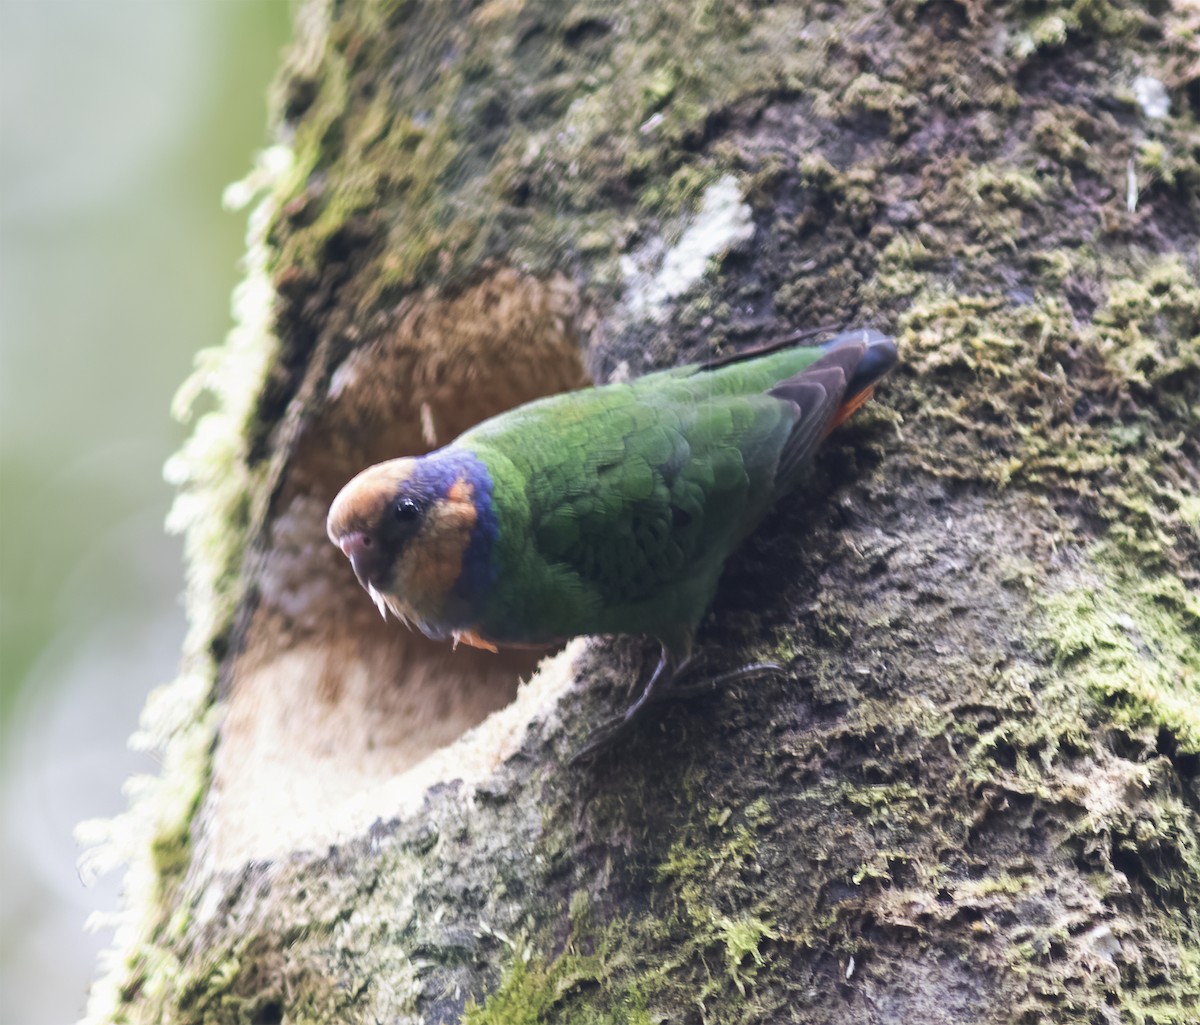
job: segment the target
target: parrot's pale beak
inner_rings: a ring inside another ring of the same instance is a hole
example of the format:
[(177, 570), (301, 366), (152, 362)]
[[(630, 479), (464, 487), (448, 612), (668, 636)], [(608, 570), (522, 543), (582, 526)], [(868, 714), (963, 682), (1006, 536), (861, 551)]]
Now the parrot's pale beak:
[(359, 531), (347, 534), (336, 541), (338, 546), (351, 563), (357, 579), (364, 588), (370, 588), (382, 569), (380, 548), (373, 541), (369, 534)]

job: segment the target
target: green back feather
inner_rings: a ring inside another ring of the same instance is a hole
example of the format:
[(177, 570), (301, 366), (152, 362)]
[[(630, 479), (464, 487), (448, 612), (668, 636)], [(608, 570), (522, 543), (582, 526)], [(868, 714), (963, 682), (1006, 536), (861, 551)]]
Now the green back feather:
[(543, 399), (481, 424), (454, 443), (473, 450), (492, 472), (500, 535), (493, 555), (499, 578), (485, 604), (482, 630), (487, 637), (533, 642), (581, 633), (658, 632), (694, 627), (709, 604), (725, 559), (763, 516), (777, 496), (776, 470), (796, 418), (793, 405), (765, 394), (775, 384), (799, 372), (822, 355), (821, 348), (794, 348), (712, 370), (684, 366), (630, 382)]

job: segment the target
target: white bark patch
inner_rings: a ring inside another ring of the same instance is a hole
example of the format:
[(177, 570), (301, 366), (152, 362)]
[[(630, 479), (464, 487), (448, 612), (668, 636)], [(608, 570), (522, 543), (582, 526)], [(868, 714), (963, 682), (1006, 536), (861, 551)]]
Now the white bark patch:
[(683, 294), (703, 278), (711, 260), (741, 247), (753, 237), (755, 231), (751, 207), (743, 200), (738, 180), (732, 175), (725, 175), (704, 192), (700, 209), (675, 246), (665, 251), (657, 274), (651, 274), (647, 268), (657, 262), (663, 248), (661, 240), (650, 243), (638, 253), (623, 258), (622, 265), (630, 292), (630, 305), (635, 312), (658, 320), (664, 313), (670, 301)]
[(427, 402), (421, 402), (419, 409), (423, 439), (430, 447), (436, 447), (438, 443), (438, 436), (431, 405)]
[(1100, 924), (1082, 936), (1082, 944), (1091, 951), (1095, 958), (1111, 964), (1118, 960), (1124, 960), (1122, 944), (1108, 924)]
[(1170, 102), (1167, 90), (1163, 82), (1150, 76), (1140, 75), (1135, 78), (1132, 84), (1133, 93), (1144, 115), (1148, 118), (1157, 120), (1168, 116), (1170, 109)]
[(338, 365), (330, 377), (327, 394), (328, 400), (335, 401), (360, 386), (364, 375), (369, 375), (374, 356), (369, 350), (356, 350)]

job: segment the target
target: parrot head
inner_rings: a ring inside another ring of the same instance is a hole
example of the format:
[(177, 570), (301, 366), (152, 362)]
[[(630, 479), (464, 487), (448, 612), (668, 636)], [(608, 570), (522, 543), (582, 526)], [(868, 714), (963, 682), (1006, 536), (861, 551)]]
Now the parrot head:
[(495, 518), (491, 509), (491, 481), (485, 467), (469, 453), (441, 450), (424, 457), (394, 459), (367, 468), (345, 485), (332, 504), (327, 521), (327, 535), (349, 560), (357, 578), (386, 619), (387, 610), (432, 637), (441, 638), (453, 632), (475, 593), (484, 583), (491, 540), (495, 537)]

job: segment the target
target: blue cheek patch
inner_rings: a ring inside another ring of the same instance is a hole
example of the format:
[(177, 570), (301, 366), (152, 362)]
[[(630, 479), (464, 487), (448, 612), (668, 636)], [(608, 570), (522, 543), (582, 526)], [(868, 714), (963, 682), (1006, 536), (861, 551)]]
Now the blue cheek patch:
[(476, 522), (463, 555), (460, 573), (446, 602), (445, 617), (455, 628), (473, 626), (497, 576), (491, 557), (494, 543), (498, 537), (499, 525), (493, 501), (493, 482), (487, 467), (470, 451), (450, 449), (429, 456), (422, 460), (407, 486), (435, 501), (445, 500), (454, 486), (461, 481), (470, 487), (476, 514)]
[(493, 482), (486, 466), (471, 453), (463, 453), (464, 466), (462, 476), (472, 487), (477, 519), (470, 541), (463, 557), (462, 570), (454, 588), (456, 596), (470, 606), (479, 606), (489, 593), (496, 578), (496, 571), (492, 561), (492, 550), (499, 533), (499, 524), (493, 502)]

